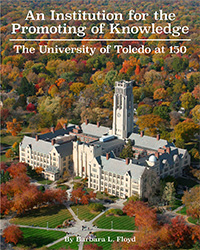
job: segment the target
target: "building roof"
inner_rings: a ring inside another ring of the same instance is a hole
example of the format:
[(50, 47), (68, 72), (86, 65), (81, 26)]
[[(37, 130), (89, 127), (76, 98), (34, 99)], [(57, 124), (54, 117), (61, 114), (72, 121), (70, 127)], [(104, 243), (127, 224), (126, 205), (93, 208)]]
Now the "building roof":
[(63, 136), (67, 134), (69, 134), (70, 130), (71, 132), (75, 126), (74, 125), (70, 125), (72, 126), (69, 126), (65, 129), (61, 128), (63, 129), (55, 130), (55, 132), (53, 133), (51, 132), (39, 135), (39, 139), (46, 140), (50, 140), (57, 137), (58, 136)]
[(55, 146), (55, 148), (57, 151), (61, 156), (61, 157), (65, 157), (71, 155), (72, 155), (73, 145), (73, 143), (72, 142), (69, 142), (62, 144), (58, 146)]
[(157, 140), (157, 138), (148, 136), (141, 136), (140, 134), (132, 133), (129, 137), (133, 142), (133, 146), (137, 146), (142, 148), (149, 149), (157, 151), (160, 147), (167, 146), (174, 146), (174, 144), (172, 143), (170, 143), (166, 140), (161, 139)]
[(47, 166), (45, 170), (45, 173), (49, 173), (54, 174), (59, 173), (59, 169), (52, 166)]
[(73, 143), (70, 141), (67, 142), (60, 145), (56, 143), (53, 146), (50, 141), (47, 141), (39, 139), (38, 141), (34, 138), (26, 136), (24, 136), (23, 141), (22, 139), (21, 146), (22, 148), (26, 148), (29, 145), (33, 151), (45, 154), (49, 154), (52, 150), (54, 148), (55, 148), (57, 152), (62, 156), (60, 157), (64, 157), (72, 154), (73, 147)]
[(99, 127), (95, 124), (88, 123), (87, 126), (84, 122), (81, 126), (83, 133), (89, 135), (97, 137), (99, 137), (99, 138), (103, 136), (103, 135), (107, 135), (108, 134), (110, 129), (108, 127), (100, 126)]
[(29, 145), (31, 147), (32, 151), (41, 152), (39, 153), (48, 154), (52, 151), (51, 150), (56, 146), (60, 146), (57, 144), (52, 145), (51, 142), (42, 140), (39, 139), (38, 141), (34, 138), (26, 136), (24, 136), (23, 141), (22, 139), (21, 146), (22, 148), (26, 148)]
[(156, 162), (157, 160), (157, 159), (154, 154), (150, 156), (148, 160), (151, 162)]
[(187, 150), (174, 147), (170, 147), (170, 154), (169, 154), (166, 152), (160, 155), (159, 154), (160, 166), (161, 170), (163, 168), (165, 163), (168, 162), (169, 166), (172, 166), (174, 163), (177, 157), (179, 157), (179, 159), (182, 159)]
[(108, 152), (110, 151), (118, 145), (122, 145), (122, 144), (124, 145), (125, 144), (124, 140), (113, 138), (115, 139), (113, 139), (109, 141), (103, 142), (99, 141), (91, 142), (90, 145), (97, 145), (101, 146), (103, 151)]
[(106, 156), (100, 156), (98, 160), (99, 161), (101, 166), (102, 166), (102, 170), (114, 173), (118, 175), (124, 175), (128, 172), (129, 172), (133, 180), (137, 180), (138, 181), (144, 172), (145, 170), (145, 166), (142, 166), (134, 164), (130, 161), (131, 162), (127, 165), (125, 160), (124, 160), (117, 158), (112, 158), (110, 157), (107, 161)]

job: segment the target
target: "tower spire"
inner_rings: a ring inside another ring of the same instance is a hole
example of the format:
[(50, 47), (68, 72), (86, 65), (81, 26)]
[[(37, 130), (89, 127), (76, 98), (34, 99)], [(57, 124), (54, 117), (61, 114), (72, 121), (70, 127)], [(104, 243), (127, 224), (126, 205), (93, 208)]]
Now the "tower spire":
[(115, 82), (115, 89), (113, 105), (113, 134), (119, 137), (120, 138), (127, 138), (133, 131), (133, 95), (132, 86), (133, 82), (131, 81), (126, 81), (122, 80), (124, 81)]

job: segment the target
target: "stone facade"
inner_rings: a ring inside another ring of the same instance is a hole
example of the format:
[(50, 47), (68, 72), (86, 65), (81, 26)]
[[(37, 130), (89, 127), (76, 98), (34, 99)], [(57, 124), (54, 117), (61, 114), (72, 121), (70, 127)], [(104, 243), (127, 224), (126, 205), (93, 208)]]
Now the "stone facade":
[[(133, 103), (132, 82), (121, 81), (115, 83), (115, 89), (113, 111), (113, 129), (108, 128), (100, 125), (100, 123), (92, 124), (87, 120), (80, 126), (74, 125), (64, 126), (63, 129), (55, 131), (54, 129), (49, 133), (37, 136), (33, 138), (25, 136), (20, 144), (19, 153), (21, 162), (25, 162), (34, 168), (41, 167), (44, 169), (43, 174), (45, 178), (55, 180), (62, 176), (64, 170), (68, 169), (74, 172), (76, 176), (84, 177), (88, 177), (88, 187), (98, 191), (106, 191), (112, 195), (124, 198), (129, 197), (136, 194), (140, 197), (144, 197), (148, 198), (150, 194), (156, 186), (157, 179), (165, 177), (169, 175), (176, 177), (181, 176), (185, 167), (190, 165), (190, 156), (185, 149), (176, 148), (174, 144), (161, 139), (158, 134), (156, 138), (148, 136), (145, 136), (143, 132), (139, 134), (133, 133)], [(126, 143), (127, 139), (131, 139), (134, 156), (132, 159), (122, 159), (118, 158), (121, 151)]]

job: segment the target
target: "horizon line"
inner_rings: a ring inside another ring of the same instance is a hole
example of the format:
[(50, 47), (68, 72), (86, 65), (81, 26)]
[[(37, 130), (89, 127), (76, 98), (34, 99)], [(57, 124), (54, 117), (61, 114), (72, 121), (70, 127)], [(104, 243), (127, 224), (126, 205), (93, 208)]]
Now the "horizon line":
[(191, 39), (147, 39), (149, 38), (145, 39), (86, 39), (82, 38), (80, 39), (8, 39), (11, 41), (191, 41)]

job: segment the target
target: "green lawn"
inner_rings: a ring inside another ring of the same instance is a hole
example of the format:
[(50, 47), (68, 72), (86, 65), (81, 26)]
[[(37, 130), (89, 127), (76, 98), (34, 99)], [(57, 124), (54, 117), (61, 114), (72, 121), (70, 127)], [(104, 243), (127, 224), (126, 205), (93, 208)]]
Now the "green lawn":
[(67, 190), (71, 188), (67, 185), (63, 184), (63, 185), (60, 184), (56, 186), (56, 188), (60, 188), (62, 190)]
[(186, 207), (184, 207), (176, 213), (183, 215), (187, 215), (186, 211)]
[(5, 154), (1, 154), (3, 155), (0, 155), (0, 162), (8, 162), (12, 159), (6, 158)]
[(97, 227), (107, 229), (111, 229), (111, 224), (113, 224), (113, 229), (119, 229), (130, 230), (134, 230), (135, 228), (134, 217), (130, 217), (126, 215), (123, 215), (118, 217), (114, 216), (110, 216), (106, 217), (106, 216), (104, 213), (101, 217), (96, 220), (95, 221), (94, 223)]
[(45, 184), (49, 185), (54, 181), (48, 180), (42, 178), (36, 181), (40, 184), (44, 184), (45, 186)]
[(178, 200), (175, 200), (172, 206), (172, 210), (174, 210), (181, 206), (182, 205), (182, 201)]
[[(190, 217), (188, 217), (188, 221), (191, 223), (196, 224), (199, 224), (197, 223), (198, 221), (198, 220), (194, 218)], [(186, 211), (186, 207), (184, 207), (179, 211), (176, 213), (183, 215), (187, 215)]]
[(100, 212), (91, 212), (88, 206), (89, 205), (77, 205), (75, 206), (71, 206), (72, 209), (77, 216), (77, 208), (78, 210), (78, 218), (81, 220), (89, 221), (96, 217)]
[(38, 229), (26, 228), (20, 228), (23, 233), (23, 237), (25, 237), (16, 245), (19, 247), (21, 247), (21, 249), (25, 249), (21, 246), (29, 247), (33, 247), (31, 249), (35, 248), (39, 248), (57, 240), (60, 238), (65, 237), (66, 234), (64, 232), (54, 231), (42, 230)]
[(103, 248), (103, 250), (113, 250), (112, 247), (113, 242), (108, 242), (108, 235), (110, 238), (110, 241), (112, 241), (111, 240), (116, 241), (116, 240), (118, 236), (122, 236), (127, 238), (131, 238), (133, 237), (133, 233), (125, 233), (111, 232), (107, 232), (101, 231), (103, 232), (98, 232), (94, 234), (98, 237), (96, 238), (105, 238), (105, 242), (87, 242), (83, 244), (97, 244), (98, 246), (102, 246)]
[(13, 136), (9, 134), (10, 135), (2, 135), (0, 139), (2, 144), (4, 144), (11, 145), (11, 146), (16, 142), (20, 142), (22, 140), (23, 136), (24, 135)]
[(48, 227), (53, 228), (54, 228), (58, 225), (60, 225), (62, 224), (64, 220), (73, 218), (69, 212), (65, 207), (64, 205), (57, 205), (55, 206), (50, 206), (44, 207), (30, 211), (27, 212), (22, 216), (17, 217), (12, 219), (11, 222), (15, 224), (24, 225), (32, 225), (36, 226), (47, 227), (47, 221), (48, 223)]
[(61, 249), (67, 249), (69, 246), (69, 248), (74, 250), (78, 250), (78, 248), (79, 242), (76, 242), (75, 239), (77, 238), (73, 237), (69, 237), (74, 241), (71, 243), (65, 242), (65, 240), (62, 241), (48, 248), (49, 249), (55, 250), (63, 248)]
[(191, 223), (198, 225), (199, 225), (198, 220), (196, 218), (188, 217), (188, 221)]

